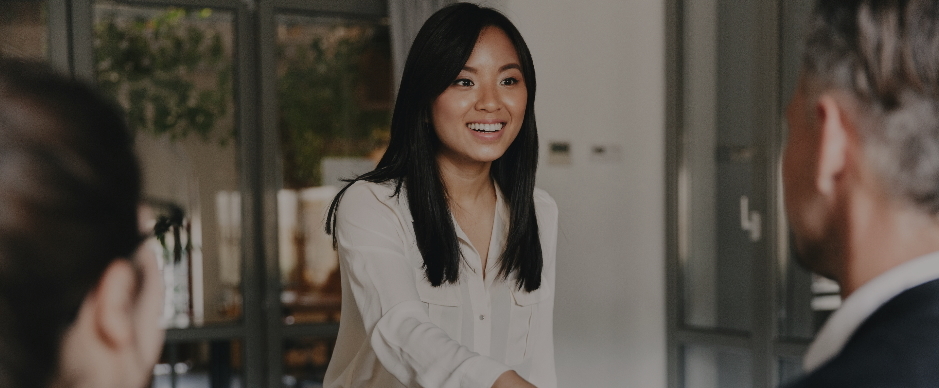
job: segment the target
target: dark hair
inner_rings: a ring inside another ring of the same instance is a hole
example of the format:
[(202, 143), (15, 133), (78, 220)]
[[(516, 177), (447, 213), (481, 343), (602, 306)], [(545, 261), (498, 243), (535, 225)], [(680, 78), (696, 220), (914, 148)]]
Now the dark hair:
[(326, 224), (327, 233), (334, 233), (338, 205), (345, 191), (357, 180), (379, 183), (391, 181), (396, 184), (395, 196), (405, 187), (418, 247), (423, 258), (426, 277), (433, 286), (458, 282), (461, 254), (444, 187), (435, 158), (441, 144), (431, 123), (431, 104), (456, 78), (469, 58), (481, 32), (486, 27), (497, 27), (506, 33), (516, 50), (527, 90), (526, 111), (519, 134), (503, 155), (492, 163), (490, 174), (504, 194), (510, 214), (510, 222), (505, 249), (501, 254), (499, 275), (506, 279), (514, 272), (517, 287), (530, 291), (540, 288), (543, 260), (533, 199), (538, 153), (538, 139), (534, 112), (535, 72), (530, 52), (520, 33), (506, 17), (495, 10), (467, 3), (458, 3), (441, 9), (430, 17), (421, 28), (408, 54), (393, 114), (389, 147), (375, 170), (351, 180), (334, 199), (330, 207)]
[(883, 1), (869, 0), (837, 1), (817, 1), (803, 59), (803, 71), (809, 81), (806, 86), (815, 94), (830, 88), (840, 89), (853, 95), (859, 106), (858, 112), (863, 119), (858, 126), (866, 155), (893, 196), (932, 214), (939, 214), (939, 2), (932, 0)]
[(140, 197), (140, 181), (138, 165), (132, 149), (132, 140), (120, 110), (86, 86), (54, 74), (43, 65), (0, 59), (0, 387), (46, 387), (58, 371), (62, 339), (68, 327), (73, 323), (86, 296), (96, 285), (109, 264), (118, 258), (130, 258), (142, 239), (138, 226), (138, 204)]

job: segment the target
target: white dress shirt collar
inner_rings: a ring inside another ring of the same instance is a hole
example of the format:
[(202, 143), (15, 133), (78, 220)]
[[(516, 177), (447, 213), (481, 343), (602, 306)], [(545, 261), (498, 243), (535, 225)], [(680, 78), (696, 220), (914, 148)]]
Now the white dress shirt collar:
[(890, 299), (909, 289), (935, 279), (939, 278), (939, 252), (934, 252), (902, 264), (880, 275), (854, 291), (831, 316), (824, 325), (810, 346), (802, 364), (806, 372), (810, 372), (819, 367), (834, 357), (840, 352), (857, 329), (867, 318)]

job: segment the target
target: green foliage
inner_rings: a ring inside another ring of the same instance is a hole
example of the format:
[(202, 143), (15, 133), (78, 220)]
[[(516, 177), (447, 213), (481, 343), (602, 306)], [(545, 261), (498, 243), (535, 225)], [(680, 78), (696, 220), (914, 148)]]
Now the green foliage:
[(279, 111), (282, 150), (284, 157), (285, 183), (287, 187), (300, 188), (320, 185), (322, 180), (320, 161), (327, 156), (364, 156), (375, 149), (387, 135), (390, 122), (390, 103), (377, 107), (369, 107), (364, 101), (367, 88), (376, 86), (367, 84), (369, 71), (386, 71), (385, 78), (390, 80), (390, 69), (378, 62), (389, 61), (390, 50), (387, 33), (379, 33), (375, 27), (353, 26), (335, 26), (346, 33), (333, 36), (317, 35), (306, 44), (283, 44), (278, 47), (281, 65), (278, 83)]
[[(236, 138), (235, 126), (220, 126), (220, 121), (230, 119), (233, 104), (232, 61), (226, 43), (232, 40), (230, 24), (211, 21), (211, 9), (192, 11), (180, 8), (170, 8), (145, 16), (114, 12), (104, 14), (95, 24), (96, 77), (99, 87), (126, 106), (129, 123), (135, 130), (160, 136), (167, 135), (173, 140), (182, 140), (193, 134), (204, 140), (226, 144)], [(391, 91), (390, 46), (387, 28), (351, 23), (332, 25), (301, 25), (305, 38), (278, 45), (278, 81), (279, 123), (283, 156), (285, 185), (294, 189), (322, 184), (321, 159), (330, 156), (364, 156), (381, 147), (388, 137), (390, 122)]]
[[(211, 10), (205, 9), (192, 13), (182, 8), (171, 8), (152, 17), (117, 17), (113, 14), (107, 15), (95, 24), (96, 77), (99, 87), (126, 106), (129, 124), (136, 130), (158, 135), (166, 134), (176, 141), (192, 134), (224, 144), (234, 138), (234, 124), (231, 130), (213, 134), (218, 122), (227, 115), (232, 99), (232, 64), (223, 43), (222, 32), (206, 21), (211, 15)], [(197, 26), (192, 20), (200, 21)]]

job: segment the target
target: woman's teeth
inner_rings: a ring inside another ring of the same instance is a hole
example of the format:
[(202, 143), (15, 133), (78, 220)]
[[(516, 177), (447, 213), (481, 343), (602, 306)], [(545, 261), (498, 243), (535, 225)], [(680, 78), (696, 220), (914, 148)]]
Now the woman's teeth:
[(503, 123), (488, 124), (476, 123), (469, 123), (468, 126), (471, 129), (478, 132), (485, 132), (487, 133), (496, 132), (502, 129), (504, 125)]

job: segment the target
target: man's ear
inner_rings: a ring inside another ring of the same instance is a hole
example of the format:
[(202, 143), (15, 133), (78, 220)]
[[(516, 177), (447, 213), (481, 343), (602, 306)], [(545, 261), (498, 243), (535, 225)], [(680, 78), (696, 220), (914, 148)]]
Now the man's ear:
[(117, 259), (108, 266), (100, 280), (95, 292), (88, 297), (93, 298), (94, 311), (94, 324), (97, 334), (106, 346), (114, 348), (121, 348), (133, 342), (134, 329), (133, 308), (136, 295), (137, 279), (133, 266), (127, 260)]
[(845, 115), (842, 103), (836, 97), (829, 94), (824, 94), (816, 101), (816, 115), (820, 128), (820, 143), (816, 179), (816, 189), (824, 196), (830, 198), (835, 195), (837, 182), (842, 178), (848, 162), (849, 144), (854, 128)]

